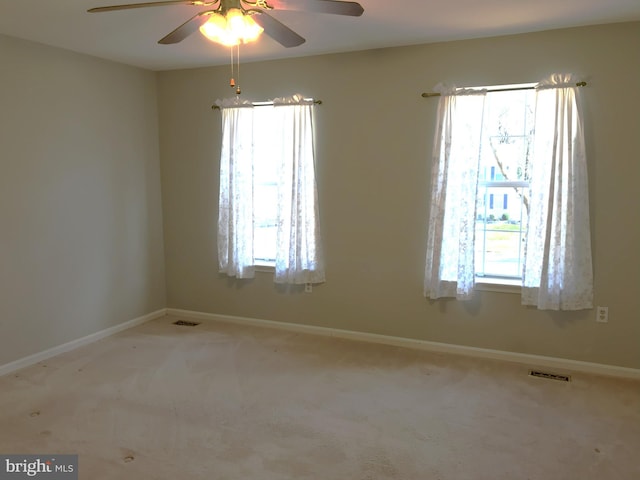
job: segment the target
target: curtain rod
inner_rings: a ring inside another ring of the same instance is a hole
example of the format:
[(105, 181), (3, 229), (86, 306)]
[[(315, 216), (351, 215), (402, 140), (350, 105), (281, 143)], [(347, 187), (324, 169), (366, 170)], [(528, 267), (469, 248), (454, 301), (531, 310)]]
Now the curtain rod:
[[(251, 104), (255, 106), (260, 106), (273, 105), (273, 104), (272, 100), (268, 102), (257, 102)], [(323, 103), (322, 100), (314, 100), (313, 103), (319, 105)], [(216, 105), (212, 105), (211, 108), (216, 110), (220, 110), (220, 106)]]
[[(531, 90), (536, 88), (534, 85), (529, 87), (522, 87), (500, 88), (486, 88), (487, 92), (499, 92), (512, 91), (527, 90)], [(440, 92), (424, 92), (421, 96), (426, 98), (431, 97), (441, 96)], [(587, 83), (583, 81), (576, 83), (576, 87), (582, 87), (587, 85)]]

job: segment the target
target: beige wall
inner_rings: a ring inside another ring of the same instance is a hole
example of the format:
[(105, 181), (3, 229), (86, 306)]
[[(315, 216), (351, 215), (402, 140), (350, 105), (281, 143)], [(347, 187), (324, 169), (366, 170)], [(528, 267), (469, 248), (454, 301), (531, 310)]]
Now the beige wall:
[(0, 36), (0, 304), (2, 308), (0, 327), (0, 365), (4, 364), (82, 337), (165, 307), (165, 295), (155, 74), (149, 72), (7, 37)]
[[(640, 231), (637, 194), (640, 177), (640, 62), (636, 51), (640, 41), (640, 22), (496, 38), (367, 51), (242, 65), (240, 82), (246, 99), (263, 100), (297, 92), (323, 100), (317, 115), (317, 158), (321, 215), (327, 261), (327, 282), (308, 294), (277, 289), (270, 274), (259, 274), (254, 281), (234, 282), (217, 274), (216, 249), (217, 168), (220, 143), (220, 114), (209, 107), (215, 99), (233, 95), (227, 83), (228, 67), (159, 73), (160, 133), (168, 299), (169, 307), (401, 336), (455, 344), (640, 368), (640, 291), (638, 287)], [(419, 97), (440, 81), (464, 86), (534, 82), (553, 72), (574, 72), (588, 76), (589, 86), (584, 89), (595, 272), (595, 303), (610, 308), (610, 324), (596, 324), (594, 311), (552, 313), (521, 307), (519, 295), (480, 291), (472, 302), (445, 301), (431, 302), (422, 297), (430, 157), (437, 100)]]

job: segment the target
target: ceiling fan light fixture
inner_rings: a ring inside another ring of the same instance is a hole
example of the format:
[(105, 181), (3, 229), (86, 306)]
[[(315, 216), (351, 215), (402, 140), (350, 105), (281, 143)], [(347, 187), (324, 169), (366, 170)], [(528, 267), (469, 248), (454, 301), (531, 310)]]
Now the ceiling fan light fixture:
[(248, 43), (257, 40), (264, 30), (261, 26), (257, 24), (251, 15), (239, 11), (240, 15), (233, 18), (229, 17), (230, 11), (228, 14), (227, 20), (228, 24), (231, 24), (232, 31), (236, 31), (243, 32), (239, 35), (243, 42), (244, 43)]
[(225, 15), (218, 13), (212, 13), (207, 21), (200, 28), (200, 32), (211, 41), (227, 46), (233, 46), (242, 43), (248, 43), (257, 40), (264, 29), (254, 21), (251, 16), (236, 8), (229, 8)]

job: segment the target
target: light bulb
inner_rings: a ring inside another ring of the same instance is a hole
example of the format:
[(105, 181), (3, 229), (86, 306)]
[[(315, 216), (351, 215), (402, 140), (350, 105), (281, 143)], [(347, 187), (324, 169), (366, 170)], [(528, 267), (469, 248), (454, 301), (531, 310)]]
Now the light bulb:
[(227, 11), (226, 15), (227, 25), (227, 29), (236, 33), (241, 33), (244, 29), (244, 14), (240, 9), (232, 8)]
[(257, 39), (261, 34), (264, 30), (260, 25), (258, 25), (252, 17), (248, 15), (244, 15), (244, 30), (243, 39), (244, 43), (246, 43), (257, 40)]
[(211, 14), (209, 19), (199, 28), (202, 34), (211, 41), (222, 44), (226, 46), (232, 46), (253, 41), (259, 37), (263, 30), (250, 16), (245, 14), (241, 9), (233, 8), (226, 11), (226, 17), (218, 13)]
[(213, 13), (207, 21), (200, 27), (200, 31), (205, 37), (214, 42), (229, 46), (237, 45), (239, 43), (239, 39), (231, 34), (227, 19), (219, 13)]

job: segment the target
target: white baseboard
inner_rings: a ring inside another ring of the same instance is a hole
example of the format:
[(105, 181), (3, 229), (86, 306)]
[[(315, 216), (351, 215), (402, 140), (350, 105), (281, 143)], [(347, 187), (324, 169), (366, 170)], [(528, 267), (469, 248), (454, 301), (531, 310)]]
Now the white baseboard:
[(480, 348), (383, 335), (299, 324), (225, 315), (204, 313), (179, 309), (167, 308), (167, 315), (198, 320), (206, 320), (273, 328), (303, 333), (313, 334), (402, 347), (434, 352), (468, 356), (498, 360), (527, 365), (532, 368), (546, 368), (553, 369), (557, 373), (583, 373), (631, 379), (640, 380), (640, 369), (580, 361), (560, 358)]
[(0, 366), (0, 376), (13, 372), (20, 369), (37, 363), (55, 356), (94, 342), (122, 331), (161, 317), (167, 315), (167, 309), (164, 308), (156, 311), (106, 329), (49, 349)]

